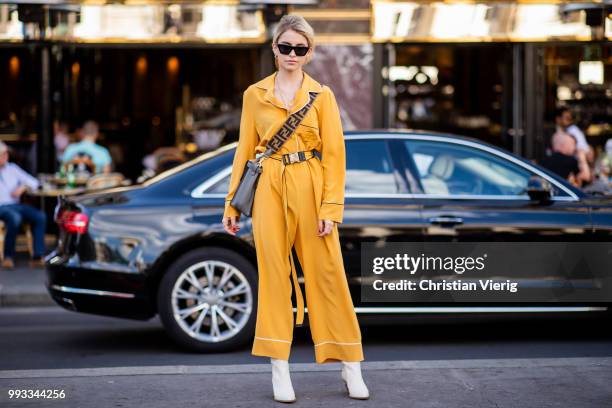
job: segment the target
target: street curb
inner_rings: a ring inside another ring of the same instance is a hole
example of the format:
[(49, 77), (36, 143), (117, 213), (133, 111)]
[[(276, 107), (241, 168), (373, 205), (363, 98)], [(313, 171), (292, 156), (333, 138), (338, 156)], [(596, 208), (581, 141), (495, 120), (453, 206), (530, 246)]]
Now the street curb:
[[(47, 378), (78, 377), (124, 376), (147, 375), (211, 375), (234, 374), (267, 374), (271, 371), (268, 363), (254, 363), (252, 364), (222, 365), (206, 365), (144, 366), (81, 368), (46, 369), (36, 370), (0, 370), (0, 379)], [(586, 366), (595, 367), (612, 368), (612, 357), (571, 357), (567, 358), (533, 358), (499, 359), (434, 360), (367, 361), (360, 363), (363, 371), (394, 371), (432, 369), (500, 369), (504, 368), (527, 369), (550, 367), (581, 367)], [(298, 372), (309, 373), (335, 371), (342, 365), (338, 362), (324, 364), (312, 363), (290, 363), (291, 372)]]

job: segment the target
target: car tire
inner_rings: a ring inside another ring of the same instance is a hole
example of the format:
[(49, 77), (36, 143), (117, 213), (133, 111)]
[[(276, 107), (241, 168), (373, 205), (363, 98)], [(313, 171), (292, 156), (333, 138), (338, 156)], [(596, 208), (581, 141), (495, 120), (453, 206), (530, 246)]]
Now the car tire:
[[(198, 352), (219, 352), (239, 348), (253, 338), (257, 311), (257, 292), (258, 278), (256, 268), (245, 258), (232, 250), (216, 247), (206, 247), (192, 250), (180, 256), (167, 270), (161, 280), (157, 295), (158, 311), (162, 322), (170, 338), (181, 347)], [(231, 291), (245, 291), (245, 293), (227, 298), (219, 292), (202, 292), (211, 288), (216, 289), (215, 284), (209, 286), (206, 271), (208, 266), (214, 270), (213, 284), (221, 282), (225, 268), (235, 268), (223, 288), (230, 287), (225, 292), (229, 295)], [(231, 322), (235, 316), (240, 323), (232, 327), (222, 316), (228, 317)], [(184, 311), (204, 306), (199, 312), (189, 313)], [(233, 308), (227, 307), (226, 299), (230, 299)], [(194, 275), (198, 280), (194, 286), (193, 279)], [(181, 313), (187, 318), (180, 318)], [(219, 328), (215, 333), (214, 327)], [(207, 316), (201, 318), (202, 313)], [(223, 335), (213, 336), (218, 333)], [(186, 299), (182, 296), (191, 297)]]

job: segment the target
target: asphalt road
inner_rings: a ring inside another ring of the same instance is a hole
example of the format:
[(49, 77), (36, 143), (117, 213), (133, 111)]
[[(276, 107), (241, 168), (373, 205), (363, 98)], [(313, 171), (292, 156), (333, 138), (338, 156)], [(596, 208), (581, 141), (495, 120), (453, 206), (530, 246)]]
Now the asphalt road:
[[(0, 362), (0, 370), (132, 366), (245, 364), (270, 363), (265, 357), (251, 356), (249, 347), (228, 353), (200, 354), (180, 349), (167, 337), (158, 318), (142, 322), (71, 312), (54, 306), (35, 308), (0, 308), (0, 349), (4, 355)], [(373, 324), (360, 318), (365, 361), (473, 359), (510, 358), (596, 357), (612, 357), (612, 322), (597, 318), (562, 318), (538, 317), (499, 321), (458, 323), (456, 318), (430, 317), (437, 323), (409, 322), (384, 324)], [(314, 363), (313, 345), (308, 326), (295, 329), (290, 363)]]

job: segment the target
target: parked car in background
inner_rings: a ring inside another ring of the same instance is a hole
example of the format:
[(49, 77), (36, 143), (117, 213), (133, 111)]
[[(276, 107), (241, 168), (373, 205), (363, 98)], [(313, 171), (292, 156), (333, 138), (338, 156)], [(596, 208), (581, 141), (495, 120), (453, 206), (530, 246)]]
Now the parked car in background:
[[(137, 185), (62, 199), (57, 206), (55, 216), (61, 232), (57, 247), (46, 259), (49, 292), (58, 304), (74, 311), (137, 319), (148, 319), (158, 314), (171, 338), (183, 347), (203, 351), (226, 350), (247, 343), (253, 336), (257, 302), (257, 266), (250, 218), (242, 217), (240, 232), (235, 236), (225, 233), (221, 222), (236, 142), (173, 168)], [(610, 198), (589, 196), (543, 168), (497, 147), (470, 138), (427, 132), (375, 130), (345, 133), (347, 167), (344, 221), (338, 225), (346, 272), (357, 314), (406, 315), (532, 312), (606, 312), (609, 305), (520, 304), (500, 307), (492, 304), (456, 305), (373, 304), (360, 302), (360, 245), (364, 242), (421, 241), (610, 241), (612, 234), (612, 202)], [(551, 284), (543, 279), (541, 285)]]

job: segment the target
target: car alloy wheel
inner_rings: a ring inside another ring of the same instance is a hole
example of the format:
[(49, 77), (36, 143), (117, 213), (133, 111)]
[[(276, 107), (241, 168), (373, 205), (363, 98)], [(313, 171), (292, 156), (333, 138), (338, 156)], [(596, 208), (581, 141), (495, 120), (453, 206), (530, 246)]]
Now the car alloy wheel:
[(204, 342), (215, 343), (224, 341), (234, 336), (244, 328), (252, 312), (253, 298), (250, 285), (244, 274), (231, 264), (222, 261), (212, 260), (205, 260), (192, 265), (180, 274), (173, 287), (171, 303), (174, 317), (179, 326), (191, 337)]

